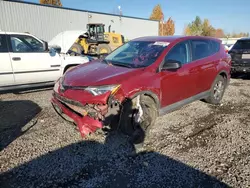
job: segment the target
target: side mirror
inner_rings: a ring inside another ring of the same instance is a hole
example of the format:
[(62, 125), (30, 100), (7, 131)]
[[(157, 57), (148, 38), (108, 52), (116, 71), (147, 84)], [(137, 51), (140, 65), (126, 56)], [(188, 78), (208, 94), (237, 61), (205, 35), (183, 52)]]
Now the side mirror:
[(181, 68), (182, 64), (181, 66), (181, 62), (174, 60), (166, 60), (163, 65), (161, 69), (162, 70), (176, 70), (180, 68)]
[(48, 44), (46, 41), (44, 41), (43, 46), (44, 51), (49, 51)]
[(52, 48), (55, 52), (56, 50), (56, 53), (60, 54), (61, 52), (61, 47), (56, 45), (52, 46), (51, 45), (51, 50)]

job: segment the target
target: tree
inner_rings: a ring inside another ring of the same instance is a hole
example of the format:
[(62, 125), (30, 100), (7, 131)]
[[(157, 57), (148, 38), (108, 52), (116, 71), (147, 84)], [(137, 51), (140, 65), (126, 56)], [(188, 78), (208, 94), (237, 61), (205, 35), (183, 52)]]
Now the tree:
[(249, 33), (248, 32), (246, 33), (242, 32), (238, 33), (232, 32), (232, 33), (227, 35), (228, 37), (235, 38), (248, 37), (249, 37)]
[(62, 7), (62, 4), (60, 0), (40, 0), (40, 4), (45, 4), (57, 6)]
[(160, 21), (159, 26), (159, 34), (160, 36), (167, 35), (173, 35), (175, 32), (175, 24), (171, 17), (165, 22), (164, 21), (164, 14), (163, 14), (161, 6), (159, 4), (155, 6), (150, 17), (151, 20), (155, 20)]
[(162, 10), (161, 6), (159, 4), (155, 6), (150, 17), (151, 20), (155, 20), (160, 21), (160, 22), (158, 30), (159, 30), (159, 35), (163, 35), (164, 26), (163, 25), (164, 16)]
[(203, 31), (203, 25), (202, 21), (199, 16), (196, 16), (195, 20), (188, 24), (185, 29), (184, 32), (185, 35), (201, 35)]
[(155, 6), (150, 17), (151, 20), (156, 20), (160, 21), (164, 19), (164, 17), (161, 6), (159, 4)]
[(203, 28), (202, 23), (202, 21), (199, 16), (196, 16), (195, 20), (191, 23), (188, 25), (188, 26), (190, 30), (190, 34), (193, 35), (201, 35), (202, 33), (202, 26)]
[(238, 38), (243, 37), (249, 37), (249, 33), (246, 33), (242, 32), (238, 34), (236, 34), (237, 39)]
[(171, 17), (170, 17), (164, 25), (164, 31), (163, 35), (174, 35), (175, 31), (175, 24)]
[(214, 36), (215, 34), (215, 30), (210, 24), (209, 20), (208, 19), (204, 19), (202, 26), (202, 34), (200, 35), (205, 36)]
[(183, 33), (186, 35), (189, 35), (187, 36), (191, 35), (191, 32), (190, 27), (186, 26), (185, 25)]
[(184, 28), (184, 34), (187, 35), (193, 35), (210, 36), (219, 38), (228, 37), (236, 38), (245, 37), (249, 37), (250, 34), (249, 33), (239, 32), (241, 33), (236, 33), (234, 32), (230, 34), (225, 34), (223, 30), (223, 29), (220, 28), (216, 29), (211, 25), (208, 19), (205, 19), (202, 21), (199, 16), (196, 16), (195, 20), (190, 23), (186, 26)]
[(215, 37), (217, 38), (221, 38), (225, 37), (225, 34), (223, 30), (219, 28), (215, 30)]
[(210, 23), (208, 19), (204, 19), (204, 21), (203, 22), (199, 16), (196, 16), (195, 20), (188, 24), (184, 29), (184, 34), (187, 35), (193, 35), (210, 36), (214, 36), (215, 34), (215, 30), (213, 26)]

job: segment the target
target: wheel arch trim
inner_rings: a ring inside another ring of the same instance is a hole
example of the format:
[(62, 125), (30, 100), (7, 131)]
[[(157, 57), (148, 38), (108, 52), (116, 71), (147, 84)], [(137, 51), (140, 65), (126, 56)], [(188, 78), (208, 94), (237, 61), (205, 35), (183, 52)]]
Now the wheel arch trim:
[(146, 91), (140, 91), (133, 94), (128, 97), (131, 99), (133, 99), (140, 95), (145, 95), (151, 97), (154, 101), (157, 107), (157, 109), (160, 109), (160, 101), (158, 95), (153, 92), (149, 90), (144, 90)]

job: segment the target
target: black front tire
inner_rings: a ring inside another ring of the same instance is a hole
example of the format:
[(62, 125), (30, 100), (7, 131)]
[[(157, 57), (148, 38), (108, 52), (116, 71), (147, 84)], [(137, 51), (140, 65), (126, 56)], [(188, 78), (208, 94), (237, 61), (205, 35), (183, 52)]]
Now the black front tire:
[(127, 100), (124, 104), (121, 112), (120, 123), (119, 127), (122, 132), (130, 137), (130, 141), (134, 144), (142, 144), (147, 136), (149, 135), (149, 132), (155, 123), (156, 119), (158, 115), (158, 111), (156, 105), (154, 101), (151, 97), (142, 95), (141, 97), (140, 95), (140, 104), (143, 112), (142, 119), (140, 122), (135, 122), (134, 118), (136, 113), (138, 113), (138, 109), (134, 109), (131, 100)]

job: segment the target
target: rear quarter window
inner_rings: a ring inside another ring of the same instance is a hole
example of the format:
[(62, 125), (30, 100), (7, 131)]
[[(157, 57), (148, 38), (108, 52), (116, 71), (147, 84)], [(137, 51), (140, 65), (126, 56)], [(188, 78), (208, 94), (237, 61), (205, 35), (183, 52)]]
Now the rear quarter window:
[(210, 55), (212, 55), (220, 51), (220, 43), (216, 41), (212, 40), (210, 42)]
[(8, 52), (7, 43), (6, 36), (4, 35), (0, 35), (0, 53)]

